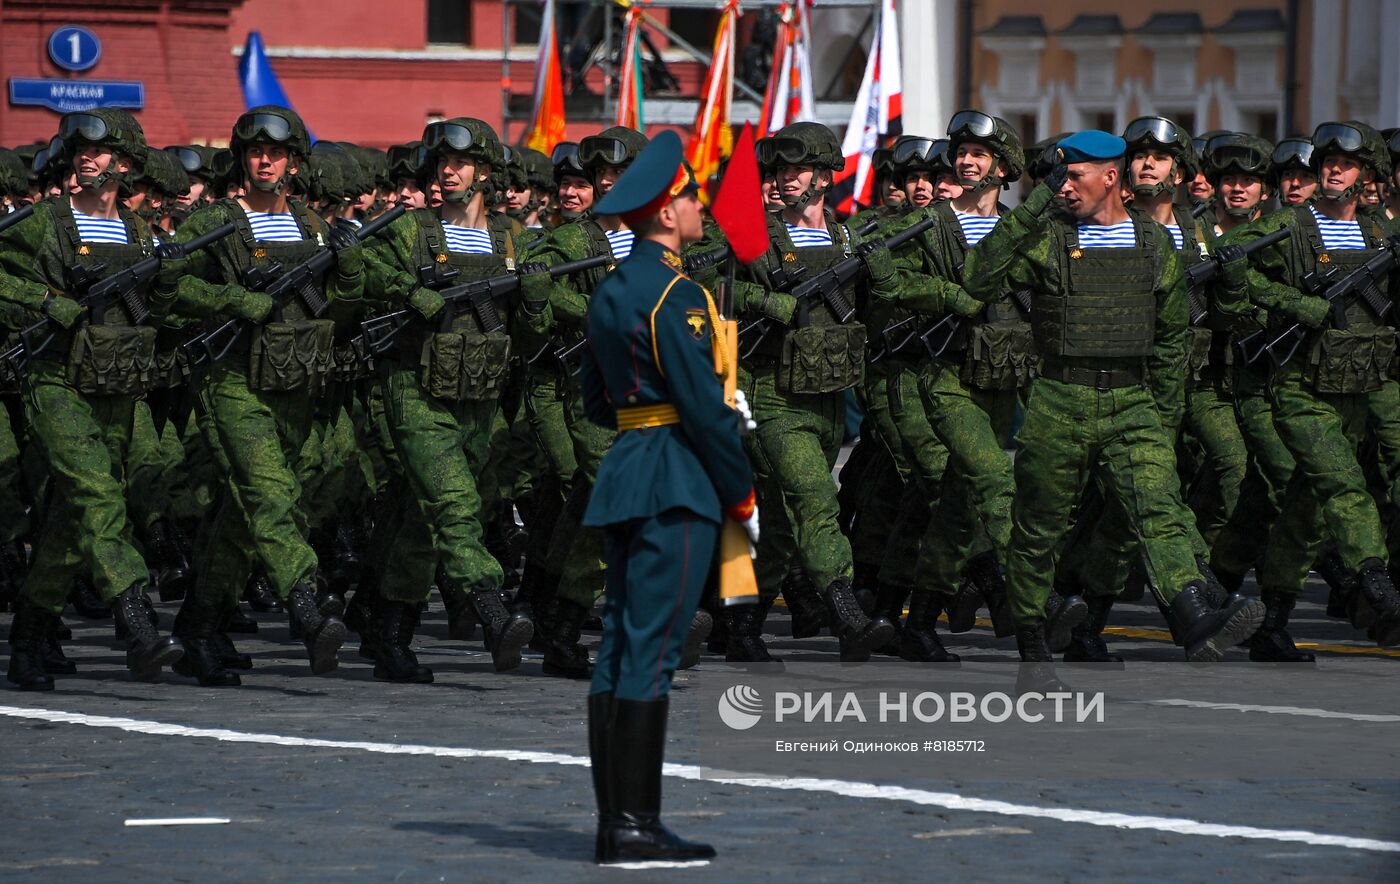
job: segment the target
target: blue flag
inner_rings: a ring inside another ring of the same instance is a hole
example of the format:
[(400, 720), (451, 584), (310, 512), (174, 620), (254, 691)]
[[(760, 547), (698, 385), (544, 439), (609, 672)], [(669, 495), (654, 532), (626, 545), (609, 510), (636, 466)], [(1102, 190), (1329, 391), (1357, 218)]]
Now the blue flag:
[[(242, 57), (239, 63), (239, 76), (245, 103), (245, 110), (264, 105), (280, 106), (295, 110), (278, 80), (269, 60), (259, 31), (254, 30), (249, 32)], [(316, 141), (313, 133), (311, 140)]]

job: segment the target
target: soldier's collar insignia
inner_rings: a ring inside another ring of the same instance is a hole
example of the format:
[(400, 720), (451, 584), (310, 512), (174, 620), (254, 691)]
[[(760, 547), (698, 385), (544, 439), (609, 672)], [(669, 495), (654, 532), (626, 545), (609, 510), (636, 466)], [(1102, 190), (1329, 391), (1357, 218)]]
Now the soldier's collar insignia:
[(692, 337), (697, 340), (701, 340), (704, 336), (706, 328), (706, 317), (704, 309), (693, 308), (687, 310), (687, 316), (686, 321), (691, 333)]
[(661, 260), (666, 264), (676, 270), (680, 270), (683, 266), (681, 258), (673, 252), (666, 250), (661, 254)]

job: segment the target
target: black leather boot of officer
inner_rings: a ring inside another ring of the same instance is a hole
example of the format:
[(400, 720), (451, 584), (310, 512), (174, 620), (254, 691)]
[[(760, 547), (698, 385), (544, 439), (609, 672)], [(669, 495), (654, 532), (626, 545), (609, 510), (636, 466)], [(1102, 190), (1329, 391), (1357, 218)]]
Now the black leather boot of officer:
[(69, 597), (69, 601), (77, 614), (87, 619), (105, 620), (112, 616), (111, 606), (103, 600), (90, 579), (81, 575), (74, 575), (73, 580), (73, 587)]
[(896, 633), (893, 624), (887, 619), (882, 617), (870, 618), (859, 605), (852, 592), (850, 578), (838, 577), (827, 588), (824, 594), (833, 630), (837, 633), (841, 646), (841, 659), (846, 662), (862, 662), (868, 659), (871, 650), (890, 641)]
[(231, 625), (236, 615), (241, 613), (236, 603), (232, 608), (225, 611), (219, 625), (212, 636), (212, 640), (221, 662), (227, 669), (250, 671), (253, 667), (252, 656), (239, 652), (228, 634), (233, 631)]
[(992, 552), (985, 552), (969, 561), (966, 571), (968, 578), (977, 588), (988, 608), (989, 616), (992, 622), (994, 635), (999, 638), (1009, 636), (1017, 632), (1012, 617), (1004, 570)]
[(470, 641), (474, 635), (478, 619), (467, 591), (447, 577), (445, 572), (440, 565), (437, 570), (435, 583), (442, 598), (448, 619), (448, 630), (449, 638), (459, 641)]
[(725, 662), (768, 664), (775, 669), (782, 666), (782, 662), (770, 654), (762, 638), (762, 631), (767, 605), (760, 602), (753, 604), (745, 604), (726, 606), (723, 611), (723, 617), (728, 635), (728, 641), (725, 653)]
[(699, 661), (702, 649), (714, 628), (714, 620), (711, 614), (703, 608), (698, 608), (693, 616), (682, 651), (678, 669), (683, 670), (694, 667)]
[(155, 574), (155, 582), (161, 601), (165, 602), (182, 600), (192, 586), (193, 576), (190, 564), (184, 557), (171, 534), (170, 525), (164, 520), (157, 520), (150, 525), (145, 533), (145, 550), (148, 562)]
[(196, 678), (201, 686), (236, 686), (241, 684), (240, 676), (225, 667), (214, 637), (221, 623), (223, 612), (192, 594), (186, 598), (175, 620), (173, 632), (184, 648), (184, 656), (173, 664), (172, 669), (178, 675)]
[(325, 674), (334, 671), (338, 665), (337, 652), (345, 640), (348, 631), (344, 623), (337, 617), (324, 615), (319, 608), (314, 584), (304, 581), (295, 585), (288, 594), (285, 604), (289, 617), (289, 625), (294, 635), (298, 635), (306, 648), (312, 672), (316, 674)]
[(248, 602), (253, 610), (260, 613), (279, 612), (283, 611), (283, 606), (265, 573), (258, 567), (250, 577), (245, 587), (243, 599)]
[(257, 634), (259, 630), (257, 621), (251, 618), (236, 602), (232, 607), (227, 610), (222, 620), (222, 631), (227, 633), (248, 634)]
[(1287, 629), (1289, 617), (1297, 599), (1291, 594), (1265, 588), (1260, 595), (1265, 608), (1264, 620), (1258, 630), (1248, 642), (1250, 661), (1258, 662), (1315, 663), (1315, 654), (1298, 649)]
[(1096, 595), (1086, 598), (1087, 615), (1083, 621), (1072, 629), (1070, 644), (1065, 650), (1063, 661), (1069, 663), (1090, 663), (1123, 664), (1123, 657), (1109, 653), (1102, 636), (1115, 600), (1113, 596), (1100, 596)]
[(76, 664), (67, 658), (60, 643), (62, 635), (66, 634), (71, 639), (71, 631), (66, 629), (56, 614), (49, 621), (49, 627), (44, 645), (44, 663), (46, 671), (51, 675), (69, 675), (76, 674), (78, 670)]
[(1087, 618), (1089, 612), (1083, 596), (1078, 594), (1064, 595), (1052, 591), (1045, 606), (1045, 629), (1046, 643), (1052, 653), (1064, 652), (1070, 644), (1073, 630)]
[(16, 610), (9, 630), (10, 657), (6, 679), (23, 691), (48, 691), (54, 689), (54, 682), (45, 665), (45, 643), (56, 617), (49, 612), (41, 609), (22, 596), (15, 603)]
[(949, 633), (960, 634), (970, 631), (976, 624), (976, 615), (984, 603), (981, 593), (970, 579), (964, 579), (958, 591), (947, 607)]
[(791, 616), (791, 634), (793, 638), (806, 638), (818, 635), (822, 629), (831, 625), (827, 608), (810, 579), (800, 567), (793, 566), (785, 577), (780, 590)]
[(470, 602), (476, 616), (483, 626), (486, 646), (492, 655), (495, 671), (502, 672), (517, 668), (521, 661), (521, 649), (529, 642), (534, 630), (533, 622), (522, 613), (511, 613), (501, 599), (498, 587), (492, 583), (484, 580), (478, 582), (469, 593)]
[(545, 636), (543, 671), (548, 676), (576, 679), (591, 678), (593, 670), (587, 651), (579, 642), (583, 624), (589, 613), (589, 609), (567, 599), (557, 599), (550, 605), (551, 611)]
[(1177, 634), (1184, 646), (1187, 659), (1193, 662), (1214, 662), (1223, 659), (1224, 652), (1253, 635), (1263, 620), (1265, 606), (1257, 600), (1240, 597), (1219, 608), (1213, 608), (1208, 602), (1208, 591), (1203, 581), (1191, 581), (1171, 603), (1170, 610)]
[(1375, 639), (1380, 647), (1387, 648), (1400, 645), (1400, 597), (1384, 564), (1376, 557), (1363, 562), (1357, 572), (1357, 590), (1351, 606), (1352, 624), (1359, 629), (1375, 626)]
[(114, 599), (111, 605), (118, 635), (123, 637), (127, 647), (126, 663), (133, 677), (139, 680), (150, 680), (157, 677), (162, 667), (175, 663), (184, 653), (184, 647), (173, 638), (160, 636), (153, 624), (145, 593), (141, 584), (133, 584)]
[(884, 617), (890, 621), (895, 628), (895, 634), (889, 642), (875, 649), (875, 652), (891, 656), (901, 656), (900, 641), (905, 605), (912, 593), (912, 589), (878, 582), (873, 607), (871, 612), (872, 616)]
[(947, 651), (938, 636), (936, 628), (941, 607), (941, 597), (930, 591), (914, 591), (910, 599), (908, 617), (899, 639), (900, 657), (913, 662), (957, 663), (961, 660), (958, 655)]
[(411, 643), (418, 620), (418, 605), (413, 603), (380, 599), (374, 619), (374, 626), (378, 639), (374, 644), (375, 656), (374, 678), (391, 682), (424, 684), (431, 683), (434, 679), (432, 670), (420, 664), (411, 648)]
[(27, 559), (22, 539), (0, 544), (0, 611), (9, 610), (17, 606), (19, 592), (22, 587), (27, 570)]
[(606, 739), (608, 754), (606, 790), (608, 817), (603, 825), (597, 852), (599, 864), (638, 868), (674, 867), (684, 864), (704, 864), (716, 854), (710, 845), (686, 841), (669, 830), (660, 820), (662, 780), (668, 700), (642, 701), (614, 698), (612, 720)]
[(1059, 678), (1054, 670), (1053, 659), (1045, 640), (1044, 623), (1016, 630), (1016, 641), (1021, 660), (1018, 672), (1015, 690), (1018, 695), (1029, 693), (1046, 693), (1070, 690)]
[(595, 863), (603, 863), (604, 833), (612, 818), (612, 806), (609, 793), (610, 784), (609, 761), (609, 740), (614, 694), (610, 692), (589, 694), (587, 703), (588, 717), (588, 737), (591, 773), (598, 811), (598, 822), (595, 840)]
[(1319, 559), (1314, 568), (1328, 586), (1329, 590), (1326, 613), (1329, 617), (1345, 620), (1349, 619), (1349, 607), (1356, 590), (1356, 575), (1346, 568), (1340, 556), (1335, 550), (1331, 550)]

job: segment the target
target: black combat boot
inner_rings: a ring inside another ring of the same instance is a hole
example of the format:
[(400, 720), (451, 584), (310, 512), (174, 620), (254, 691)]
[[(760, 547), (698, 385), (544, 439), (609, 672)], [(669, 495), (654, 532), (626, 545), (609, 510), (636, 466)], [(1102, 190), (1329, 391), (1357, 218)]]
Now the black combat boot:
[(785, 577), (780, 590), (791, 616), (791, 634), (793, 638), (806, 638), (818, 635), (822, 629), (831, 625), (827, 609), (811, 580), (799, 566), (793, 566)]
[(1205, 583), (1212, 607), (1217, 608), (1227, 607), (1234, 604), (1239, 600), (1245, 598), (1242, 592), (1243, 579), (1233, 580), (1228, 584), (1217, 575), (1203, 556), (1197, 555), (1195, 559), (1202, 579)]
[(587, 703), (588, 717), (588, 738), (591, 773), (598, 811), (598, 822), (595, 840), (595, 863), (603, 863), (604, 833), (612, 819), (612, 807), (608, 790), (610, 786), (609, 757), (609, 744), (614, 694), (610, 692), (589, 694)]
[(959, 634), (970, 631), (976, 624), (976, 616), (983, 603), (982, 595), (971, 580), (965, 578), (955, 596), (947, 605), (949, 632)]
[(489, 581), (482, 580), (473, 585), (468, 597), (476, 617), (483, 626), (486, 646), (491, 653), (495, 670), (501, 672), (517, 668), (521, 661), (521, 649), (529, 642), (534, 630), (533, 622), (526, 615), (510, 612), (502, 602), (498, 587)]
[(51, 675), (69, 675), (76, 674), (78, 670), (76, 664), (66, 657), (60, 642), (64, 637), (71, 638), (71, 631), (64, 627), (59, 617), (55, 614), (49, 622), (48, 632), (44, 645), (44, 663), (46, 671)]
[(755, 604), (742, 604), (727, 606), (723, 608), (723, 620), (729, 637), (725, 654), (725, 662), (769, 664), (774, 669), (782, 666), (782, 662), (770, 654), (762, 638), (762, 632), (767, 606), (761, 601)]
[(139, 680), (153, 680), (158, 676), (162, 667), (175, 663), (185, 653), (182, 645), (172, 637), (160, 637), (153, 622), (144, 589), (140, 584), (133, 584), (112, 601), (111, 610), (116, 622), (117, 634), (127, 643), (126, 663), (133, 677)]
[(379, 599), (374, 621), (377, 640), (373, 646), (376, 653), (374, 671), (374, 678), (399, 683), (427, 684), (434, 681), (432, 669), (419, 663), (411, 647), (414, 631), (418, 622), (418, 607), (416, 603)]
[(900, 640), (901, 626), (904, 615), (905, 604), (912, 592), (911, 588), (878, 583), (871, 616), (883, 617), (890, 621), (896, 630), (890, 642), (875, 649), (877, 653), (893, 656), (901, 656)]
[(16, 608), (9, 632), (10, 659), (6, 678), (23, 691), (48, 691), (54, 689), (54, 682), (45, 665), (45, 646), (52, 627), (52, 620), (57, 619), (53, 614), (38, 607), (22, 595), (15, 603)]
[(154, 581), (162, 602), (178, 601), (183, 599), (193, 584), (193, 573), (189, 563), (172, 535), (169, 523), (162, 519), (152, 523), (145, 532), (145, 548), (148, 564), (154, 572)]
[(580, 644), (580, 636), (583, 624), (589, 614), (589, 609), (567, 599), (555, 599), (550, 606), (542, 668), (545, 675), (574, 679), (591, 679), (593, 669), (587, 650)]
[(1315, 565), (1315, 569), (1329, 587), (1329, 592), (1326, 610), (1327, 616), (1338, 619), (1347, 620), (1352, 599), (1356, 592), (1356, 575), (1346, 568), (1340, 556), (1335, 550), (1331, 550), (1321, 557)]
[(702, 647), (715, 627), (712, 615), (702, 608), (698, 608), (693, 616), (683, 647), (678, 669), (682, 670), (694, 667), (699, 661)]
[(1045, 639), (1050, 651), (1056, 653), (1065, 651), (1069, 647), (1073, 630), (1087, 618), (1089, 612), (1083, 596), (1078, 594), (1065, 595), (1052, 591), (1047, 599), (1045, 607)]
[(211, 637), (221, 663), (228, 669), (241, 670), (252, 670), (253, 664), (251, 656), (238, 651), (228, 633), (232, 631), (231, 626), (237, 613), (241, 613), (236, 604), (231, 608), (226, 610), (219, 626)]
[(871, 618), (865, 614), (852, 594), (850, 578), (838, 577), (827, 588), (824, 594), (833, 630), (837, 632), (841, 650), (841, 660), (845, 662), (863, 662), (869, 659), (871, 649), (884, 644), (892, 639), (895, 631), (892, 623), (883, 617)]
[(1215, 662), (1223, 659), (1224, 652), (1254, 634), (1263, 619), (1264, 607), (1260, 601), (1241, 597), (1219, 608), (1212, 608), (1208, 601), (1206, 586), (1203, 581), (1191, 581), (1170, 604), (1172, 619), (1188, 660), (1194, 662)]
[(470, 597), (465, 589), (449, 578), (443, 568), (438, 566), (435, 582), (443, 601), (448, 619), (448, 637), (457, 641), (470, 641), (474, 635), (477, 622), (477, 616)]
[(364, 582), (358, 584), (353, 594), (348, 597), (346, 605), (346, 612), (343, 618), (348, 630), (362, 636), (371, 629), (374, 606), (374, 591)]
[(970, 560), (966, 569), (967, 578), (973, 583), (987, 605), (995, 636), (999, 638), (1010, 636), (1016, 632), (1006, 587), (1005, 570), (991, 551), (981, 554)]
[(730, 633), (728, 620), (723, 611), (723, 606), (717, 598), (710, 598), (701, 604), (711, 613), (714, 625), (706, 644), (706, 648), (710, 653), (720, 655), (727, 654)]
[(257, 621), (251, 618), (236, 602), (232, 607), (227, 610), (223, 619), (223, 626), (221, 631), (228, 633), (247, 634), (257, 634), (259, 629)]
[(931, 591), (914, 591), (910, 599), (908, 617), (899, 639), (900, 657), (913, 662), (958, 663), (961, 657), (945, 650), (936, 629), (942, 601), (941, 597)]
[(249, 578), (244, 590), (243, 599), (249, 603), (253, 611), (263, 613), (275, 613), (283, 611), (283, 606), (263, 569), (259, 565)]
[(27, 560), (23, 540), (16, 540), (0, 544), (0, 611), (9, 610), (17, 605), (19, 593), (22, 588), (27, 571)]
[(224, 612), (192, 594), (186, 597), (175, 620), (173, 632), (184, 648), (184, 656), (173, 664), (172, 669), (178, 675), (196, 678), (201, 686), (237, 686), (241, 684), (240, 676), (225, 667), (214, 637), (222, 621)]
[(642, 701), (613, 698), (612, 722), (606, 740), (609, 759), (605, 771), (608, 781), (604, 791), (607, 797), (607, 818), (602, 824), (597, 852), (598, 864), (638, 868), (704, 864), (716, 855), (712, 846), (687, 841), (674, 834), (660, 821), (661, 791), (668, 699)]
[(105, 620), (112, 616), (111, 605), (103, 600), (90, 579), (85, 575), (74, 575), (72, 582), (73, 586), (68, 600), (78, 614), (86, 619)]
[(1264, 618), (1257, 632), (1248, 641), (1250, 661), (1258, 662), (1309, 663), (1315, 662), (1315, 654), (1298, 649), (1287, 629), (1289, 615), (1297, 602), (1294, 595), (1274, 590), (1264, 589), (1260, 595), (1265, 608)]
[(1083, 621), (1072, 629), (1070, 644), (1065, 651), (1063, 659), (1067, 663), (1105, 663), (1122, 664), (1123, 657), (1109, 653), (1102, 636), (1115, 600), (1113, 596), (1100, 596), (1096, 595), (1086, 598), (1087, 615)]
[(312, 672), (316, 674), (325, 674), (334, 671), (338, 665), (337, 653), (347, 635), (345, 624), (338, 617), (322, 615), (318, 605), (315, 588), (312, 583), (304, 581), (295, 585), (288, 594), (285, 604), (289, 615), (289, 625), (294, 635), (298, 635), (306, 648)]
[(875, 611), (878, 584), (876, 577), (878, 566), (865, 563), (853, 563), (852, 594), (860, 605), (862, 610), (869, 616)]
[(1021, 660), (1018, 672), (1015, 690), (1018, 695), (1029, 693), (1046, 693), (1070, 690), (1058, 677), (1053, 666), (1053, 658), (1046, 643), (1044, 625), (1040, 623), (1033, 626), (1021, 628), (1016, 631), (1016, 641)]
[(1360, 629), (1374, 625), (1376, 642), (1380, 647), (1387, 648), (1400, 645), (1400, 597), (1384, 564), (1378, 558), (1370, 558), (1363, 562), (1357, 572), (1357, 588), (1350, 611), (1353, 625)]

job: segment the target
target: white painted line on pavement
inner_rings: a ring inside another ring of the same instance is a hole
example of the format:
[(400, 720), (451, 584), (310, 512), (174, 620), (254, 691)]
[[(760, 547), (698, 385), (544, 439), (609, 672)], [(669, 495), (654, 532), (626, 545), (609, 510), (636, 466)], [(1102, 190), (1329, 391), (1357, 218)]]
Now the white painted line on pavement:
[(1341, 719), (1365, 722), (1400, 723), (1400, 715), (1356, 713), (1344, 712), (1316, 708), (1284, 706), (1224, 703), (1183, 699), (1158, 699), (1152, 700), (1133, 701), (1145, 705), (1168, 706), (1244, 712), (1255, 712), (1329, 719)]
[[(1032, 818), (1121, 829), (1156, 831), (1189, 836), (1248, 839), (1394, 853), (1400, 853), (1400, 842), (1298, 830), (1268, 829), (1250, 826), (1217, 824), (1188, 819), (1027, 805), (903, 787), (829, 779), (734, 774), (721, 776), (699, 766), (666, 763), (662, 772), (675, 778), (766, 789), (833, 794), (851, 798), (889, 800), (960, 811)], [(490, 759), (581, 767), (589, 766), (589, 758), (567, 754), (525, 750), (494, 750), (361, 741), (329, 740), (196, 727), (127, 718), (92, 715), (39, 708), (0, 706), (0, 716), (112, 729), (141, 734), (213, 739), (224, 742), (348, 750), (394, 755), (418, 755), (471, 759)]]
[(183, 817), (181, 818), (142, 818), (128, 819), (124, 821), (124, 826), (129, 827), (203, 825), (228, 824), (232, 820), (228, 818), (206, 817)]

